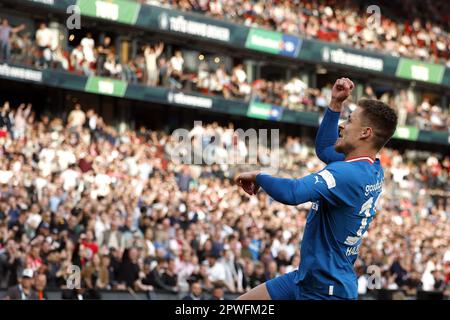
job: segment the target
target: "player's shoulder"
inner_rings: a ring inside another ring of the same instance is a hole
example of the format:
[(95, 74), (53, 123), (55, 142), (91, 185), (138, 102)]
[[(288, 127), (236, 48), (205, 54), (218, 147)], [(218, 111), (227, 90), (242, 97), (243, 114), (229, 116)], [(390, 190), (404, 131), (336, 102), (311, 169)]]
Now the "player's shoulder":
[(338, 174), (342, 173), (347, 174), (355, 171), (355, 167), (352, 162), (348, 162), (344, 160), (342, 161), (336, 161), (328, 164), (324, 169), (325, 170), (331, 171)]
[(360, 158), (356, 158), (348, 160), (336, 161), (329, 164), (325, 167), (334, 170), (352, 170), (352, 171), (365, 168), (376, 167), (377, 169), (382, 167), (381, 166), (380, 161), (381, 160), (377, 159), (374, 160), (368, 157), (358, 157)]
[(337, 181), (341, 184), (354, 183), (360, 179), (357, 178), (361, 176), (361, 172), (350, 163), (345, 161), (336, 161), (329, 164), (324, 168), (317, 173), (327, 182), (328, 185), (336, 185)]
[(321, 176), (327, 185), (328, 189), (334, 188), (338, 183), (337, 181), (341, 182), (343, 179), (341, 178), (345, 175), (343, 175), (343, 171), (345, 170), (345, 166), (340, 162), (344, 161), (337, 161), (330, 163), (324, 168), (318, 172), (317, 171), (317, 175)]
[(381, 166), (379, 159), (377, 159), (371, 163), (363, 161), (359, 161), (355, 162), (351, 161), (337, 161), (329, 164), (323, 169), (330, 173), (334, 178), (336, 180), (344, 181), (348, 183), (355, 184), (361, 184), (371, 180), (375, 177), (378, 179), (384, 177), (384, 172)]

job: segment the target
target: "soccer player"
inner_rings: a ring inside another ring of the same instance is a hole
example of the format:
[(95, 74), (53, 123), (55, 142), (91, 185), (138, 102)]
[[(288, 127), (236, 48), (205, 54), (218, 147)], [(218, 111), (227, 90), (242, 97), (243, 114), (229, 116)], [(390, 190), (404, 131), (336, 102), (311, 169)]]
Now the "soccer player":
[(259, 172), (244, 173), (237, 176), (236, 181), (248, 194), (253, 195), (261, 188), (275, 200), (288, 205), (296, 205), (311, 201), (312, 206), (308, 216), (301, 246), (301, 261), (298, 270), (280, 276), (258, 286), (243, 295), (238, 299), (264, 300), (357, 299), (357, 279), (353, 267), (357, 257), (361, 239), (375, 215), (375, 208), (381, 192), (384, 176), (377, 154), (393, 135), (397, 124), (397, 114), (387, 105), (377, 100), (363, 99), (357, 102), (357, 107), (339, 128), (338, 121), (344, 102), (350, 94), (354, 86), (353, 82), (347, 78), (340, 78), (333, 85), (331, 103), (325, 113), (316, 138), (316, 152), (319, 158), (328, 165), (322, 170), (299, 179), (286, 179), (278, 178)]

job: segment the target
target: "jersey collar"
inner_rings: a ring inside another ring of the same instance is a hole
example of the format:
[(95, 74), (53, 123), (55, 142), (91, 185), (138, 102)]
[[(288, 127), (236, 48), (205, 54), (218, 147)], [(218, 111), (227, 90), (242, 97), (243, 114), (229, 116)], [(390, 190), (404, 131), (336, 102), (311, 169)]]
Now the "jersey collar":
[(370, 162), (368, 163), (372, 164), (374, 163), (374, 159), (368, 156), (360, 156), (358, 157), (353, 157), (349, 158), (346, 160), (344, 161), (348, 162), (365, 161)]

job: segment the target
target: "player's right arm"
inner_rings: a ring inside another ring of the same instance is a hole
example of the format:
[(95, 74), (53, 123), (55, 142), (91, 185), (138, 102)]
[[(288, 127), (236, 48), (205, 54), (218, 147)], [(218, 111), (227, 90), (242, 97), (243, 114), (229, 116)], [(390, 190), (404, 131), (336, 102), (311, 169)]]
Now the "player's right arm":
[(344, 160), (344, 155), (335, 151), (334, 149), (334, 145), (338, 137), (338, 123), (340, 114), (343, 108), (343, 102), (347, 99), (354, 87), (353, 82), (347, 78), (340, 78), (335, 83), (332, 90), (332, 98), (329, 106), (325, 112), (324, 117), (320, 125), (316, 138), (315, 145), (316, 153), (319, 159), (328, 164), (336, 161), (340, 161)]
[[(329, 165), (319, 172), (311, 174), (299, 179), (288, 179), (276, 177), (263, 173), (257, 171), (240, 174), (236, 179), (237, 184), (243, 188), (249, 195), (255, 195), (261, 187), (271, 198), (281, 203), (289, 205), (296, 205), (311, 201), (315, 201), (323, 198), (333, 205), (343, 204), (350, 205), (349, 200), (341, 194), (346, 190), (348, 183), (347, 175), (345, 173), (345, 163), (334, 163)], [(339, 184), (339, 188), (335, 187)]]

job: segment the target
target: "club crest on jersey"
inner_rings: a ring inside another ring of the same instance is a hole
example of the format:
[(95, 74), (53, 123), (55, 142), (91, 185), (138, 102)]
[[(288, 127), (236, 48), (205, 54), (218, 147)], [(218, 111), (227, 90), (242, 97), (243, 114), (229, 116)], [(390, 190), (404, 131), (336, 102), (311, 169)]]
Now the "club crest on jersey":
[(313, 210), (318, 211), (319, 207), (319, 203), (317, 202), (313, 202), (311, 208)]

